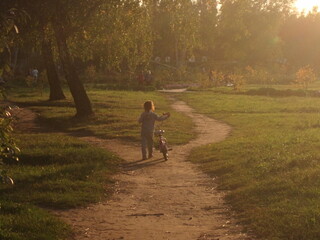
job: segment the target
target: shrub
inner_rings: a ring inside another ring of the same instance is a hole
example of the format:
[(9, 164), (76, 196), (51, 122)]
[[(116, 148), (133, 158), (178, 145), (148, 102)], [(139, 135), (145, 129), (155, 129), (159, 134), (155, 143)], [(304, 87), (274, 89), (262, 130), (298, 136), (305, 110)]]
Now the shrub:
[(246, 70), (245, 76), (249, 83), (259, 83), (263, 85), (266, 85), (274, 83), (274, 79), (268, 71), (262, 68), (254, 68), (250, 66), (248, 66), (244, 69)]
[(234, 90), (237, 91), (241, 90), (242, 88), (245, 84), (244, 76), (243, 76), (239, 74), (230, 74), (228, 77), (229, 80), (232, 85)]
[(216, 87), (225, 85), (225, 77), (224, 73), (223, 73), (219, 71), (211, 71), (210, 74), (210, 78), (211, 76), (214, 86)]
[(211, 81), (207, 75), (201, 72), (200, 72), (196, 74), (195, 73), (195, 77), (201, 88), (208, 88), (213, 87), (214, 83), (215, 82)]
[[(0, 181), (5, 183), (9, 183), (13, 184), (13, 180), (9, 177), (8, 178), (7, 173), (2, 167), (5, 162), (12, 161), (18, 161), (17, 155), (16, 155), (18, 151), (20, 151), (18, 147), (16, 145), (11, 135), (11, 134), (13, 130), (11, 123), (12, 123), (12, 117), (9, 111), (6, 110), (6, 108), (2, 107), (0, 109)], [(3, 97), (4, 96), (4, 92), (2, 88), (0, 88), (0, 93)]]
[(309, 66), (307, 66), (300, 68), (296, 73), (296, 78), (294, 82), (298, 84), (301, 87), (306, 90), (308, 89), (309, 84), (315, 81), (316, 81), (316, 74), (315, 74), (313, 69)]

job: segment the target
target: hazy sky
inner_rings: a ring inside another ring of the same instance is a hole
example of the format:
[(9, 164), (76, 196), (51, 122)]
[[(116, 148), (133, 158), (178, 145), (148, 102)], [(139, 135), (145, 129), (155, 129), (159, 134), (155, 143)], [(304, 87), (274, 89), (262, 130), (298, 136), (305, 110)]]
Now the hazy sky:
[(320, 0), (297, 0), (295, 4), (299, 11), (303, 11), (303, 10), (307, 12), (311, 10), (315, 6), (317, 6), (320, 11)]

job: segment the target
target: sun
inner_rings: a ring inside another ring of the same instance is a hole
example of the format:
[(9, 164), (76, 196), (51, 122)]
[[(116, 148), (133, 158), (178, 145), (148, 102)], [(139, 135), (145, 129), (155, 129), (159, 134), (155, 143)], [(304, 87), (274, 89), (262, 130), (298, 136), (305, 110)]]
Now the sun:
[(301, 11), (307, 12), (311, 11), (313, 8), (314, 7), (318, 7), (318, 11), (320, 11), (320, 0), (296, 0), (295, 6), (299, 12), (303, 12)]

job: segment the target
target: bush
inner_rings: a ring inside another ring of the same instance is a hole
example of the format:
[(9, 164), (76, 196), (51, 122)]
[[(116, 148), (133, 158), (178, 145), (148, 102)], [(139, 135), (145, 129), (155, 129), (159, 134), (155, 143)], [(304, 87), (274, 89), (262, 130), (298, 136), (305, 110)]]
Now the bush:
[(244, 76), (243, 76), (239, 74), (230, 74), (228, 77), (229, 80), (232, 85), (234, 90), (237, 91), (241, 90), (245, 83)]
[(195, 76), (196, 79), (199, 84), (200, 87), (203, 88), (210, 88), (214, 86), (214, 82), (210, 80), (208, 76), (205, 74), (201, 72), (199, 74), (198, 72)]
[(315, 74), (313, 69), (310, 66), (306, 66), (301, 68), (296, 72), (296, 78), (294, 82), (296, 83), (301, 87), (306, 90), (308, 88), (309, 84), (315, 81), (316, 81), (316, 74)]
[(210, 78), (213, 78), (210, 80), (212, 80), (215, 87), (222, 86), (226, 85), (225, 84), (225, 74), (223, 72), (217, 71), (211, 71), (210, 74)]
[[(16, 145), (11, 135), (11, 134), (13, 130), (11, 123), (12, 123), (12, 117), (9, 111), (7, 111), (5, 107), (1, 107), (0, 110), (0, 142), (1, 140), (0, 149), (0, 164), (1, 166), (5, 163), (12, 161), (18, 161), (17, 154), (20, 150), (19, 149)], [(1, 167), (0, 168), (0, 178), (1, 182), (5, 183), (9, 183), (13, 184), (13, 180), (8, 176), (7, 175), (6, 171)], [(1, 89), (0, 92), (3, 97), (3, 89)]]
[(272, 75), (266, 69), (262, 68), (254, 68), (250, 66), (247, 66), (246, 69), (245, 77), (249, 83), (258, 83), (264, 85), (266, 85), (274, 83), (274, 79)]

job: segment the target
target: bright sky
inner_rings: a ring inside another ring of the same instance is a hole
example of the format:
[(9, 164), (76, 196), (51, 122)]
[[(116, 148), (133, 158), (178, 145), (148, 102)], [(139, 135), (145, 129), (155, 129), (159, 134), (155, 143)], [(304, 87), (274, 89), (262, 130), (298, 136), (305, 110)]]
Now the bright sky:
[(320, 11), (320, 0), (297, 0), (295, 4), (295, 5), (300, 13), (302, 11), (308, 12), (315, 6), (316, 6), (318, 7), (318, 11)]

